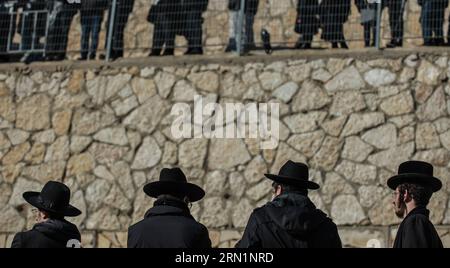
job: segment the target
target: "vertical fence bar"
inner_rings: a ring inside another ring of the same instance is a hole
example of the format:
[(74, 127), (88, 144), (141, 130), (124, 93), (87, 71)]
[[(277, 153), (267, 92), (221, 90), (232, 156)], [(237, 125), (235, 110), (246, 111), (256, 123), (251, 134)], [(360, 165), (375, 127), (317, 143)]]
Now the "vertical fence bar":
[(238, 15), (238, 30), (236, 34), (236, 41), (237, 49), (237, 53), (239, 56), (243, 54), (243, 42), (244, 20), (245, 10), (246, 0), (240, 0), (240, 9)]
[(381, 48), (381, 26), (382, 8), (382, 0), (377, 0), (377, 5), (376, 24), (376, 47), (379, 51)]
[(116, 12), (117, 4), (117, 0), (112, 0), (112, 4), (110, 13), (109, 24), (108, 28), (109, 27), (107, 39), (107, 46), (106, 57), (106, 61), (109, 61), (111, 56), (112, 45), (113, 29), (114, 31)]

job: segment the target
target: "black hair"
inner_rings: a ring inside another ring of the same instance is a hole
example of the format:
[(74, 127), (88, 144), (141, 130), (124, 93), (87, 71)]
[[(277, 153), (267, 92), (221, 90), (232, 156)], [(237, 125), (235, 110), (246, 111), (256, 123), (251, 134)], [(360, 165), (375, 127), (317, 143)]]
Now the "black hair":
[(291, 185), (282, 184), (280, 183), (274, 182), (273, 181), (272, 186), (275, 190), (278, 186), (281, 186), (282, 192), (283, 193), (297, 193), (306, 196), (308, 196), (308, 190), (303, 188), (296, 187)]
[(417, 184), (409, 183), (405, 183), (400, 185), (399, 186), (399, 191), (402, 196), (407, 190), (410, 195), (411, 195), (417, 206), (427, 206), (431, 197), (433, 193), (432, 189), (429, 187)]

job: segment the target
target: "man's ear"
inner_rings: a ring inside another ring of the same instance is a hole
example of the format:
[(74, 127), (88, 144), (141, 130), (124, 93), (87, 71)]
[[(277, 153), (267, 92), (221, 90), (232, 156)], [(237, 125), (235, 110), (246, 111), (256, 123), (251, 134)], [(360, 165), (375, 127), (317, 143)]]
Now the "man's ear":
[(45, 220), (49, 219), (49, 213), (45, 211), (41, 211), (43, 219)]
[(412, 199), (412, 197), (408, 191), (409, 190), (405, 190), (405, 191), (402, 197), (403, 198), (403, 202), (410, 202)]

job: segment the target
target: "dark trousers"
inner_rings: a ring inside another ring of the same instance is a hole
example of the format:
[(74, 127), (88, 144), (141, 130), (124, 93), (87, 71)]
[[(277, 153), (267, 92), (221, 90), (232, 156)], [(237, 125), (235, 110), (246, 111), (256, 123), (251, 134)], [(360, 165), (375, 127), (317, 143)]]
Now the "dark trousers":
[(202, 12), (194, 11), (188, 11), (185, 15), (185, 32), (186, 32), (185, 36), (188, 42), (188, 45), (189, 49), (201, 49), (202, 47), (202, 33), (203, 35), (202, 26), (203, 20), (202, 16)]
[(387, 4), (389, 16), (389, 21), (392, 41), (398, 42), (402, 42), (403, 39), (404, 23), (403, 17), (404, 13), (404, 9), (406, 4), (406, 0), (390, 0), (392, 1), (387, 1)]
[(373, 21), (366, 22), (363, 24), (364, 28), (364, 38), (365, 46), (367, 47), (375, 44), (376, 34), (376, 20), (371, 20)]
[(154, 25), (153, 38), (152, 45), (152, 49), (157, 50), (161, 50), (165, 46), (166, 49), (173, 49), (175, 45), (176, 29), (174, 23), (167, 14), (159, 14), (156, 21)]
[(50, 15), (50, 19), (48, 33), (46, 51), (46, 55), (51, 56), (65, 57), (68, 41), (68, 37), (71, 24), (73, 18), (76, 13), (76, 10), (68, 6), (64, 6), (61, 8), (55, 8), (51, 11)]
[[(124, 53), (124, 32), (130, 13), (129, 8), (119, 4), (117, 7), (116, 14), (115, 22), (113, 26), (112, 40), (111, 53), (111, 57), (116, 58), (123, 57)], [(111, 24), (110, 23), (112, 8), (110, 8), (108, 15), (108, 21), (107, 25)], [(107, 36), (109, 36), (109, 26), (108, 27)], [(107, 46), (107, 44), (104, 45)]]
[(429, 45), (434, 43), (434, 41), (443, 40), (443, 26), (445, 13), (445, 9), (438, 7), (439, 1), (433, 0), (424, 1), (422, 5), (421, 16), (421, 22), (423, 38), (425, 44)]
[(103, 18), (103, 13), (94, 14), (90, 14), (90, 12), (85, 11), (81, 11), (81, 26), (82, 30), (81, 41), (81, 53), (82, 57), (96, 58), (95, 57), (98, 46), (100, 30), (101, 30), (101, 25)]

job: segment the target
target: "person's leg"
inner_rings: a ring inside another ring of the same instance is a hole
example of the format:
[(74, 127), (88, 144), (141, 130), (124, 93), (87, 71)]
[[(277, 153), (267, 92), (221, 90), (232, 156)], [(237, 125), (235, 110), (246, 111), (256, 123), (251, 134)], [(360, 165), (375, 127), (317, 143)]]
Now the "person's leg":
[(203, 53), (202, 46), (202, 13), (201, 13), (197, 11), (191, 11), (186, 13), (186, 21), (187, 28), (189, 32), (186, 37), (187, 37), (188, 43), (188, 50), (187, 54), (201, 54)]
[(423, 35), (424, 45), (431, 45), (432, 35), (431, 21), (430, 12), (431, 2), (429, 1), (424, 1), (423, 5), (422, 3), (421, 17), (422, 35)]
[(164, 20), (165, 20), (163, 15), (158, 15), (154, 25), (153, 35), (152, 42), (152, 49), (149, 55), (150, 56), (160, 56), (162, 48), (163, 48), (165, 41), (165, 33), (166, 29), (165, 28), (166, 26)]
[(434, 41), (435, 45), (441, 46), (444, 45), (445, 41), (444, 42), (443, 26), (445, 14), (445, 10), (440, 6), (438, 6), (434, 8), (435, 11), (433, 15), (433, 23)]
[(238, 30), (238, 11), (229, 10), (229, 41), (225, 51), (226, 52), (236, 51), (236, 34)]
[(89, 18), (89, 14), (87, 14), (87, 12), (82, 11), (80, 15), (81, 27), (82, 31), (81, 36), (81, 59), (83, 60), (87, 59), (89, 50), (89, 42), (91, 27)]
[(101, 15), (96, 15), (92, 17), (92, 25), (91, 36), (92, 34), (91, 40), (91, 44), (89, 56), (89, 59), (95, 59), (96, 57), (97, 47), (98, 49), (99, 36), (101, 29), (101, 25), (103, 18), (103, 16)]
[(163, 25), (164, 37), (163, 35), (165, 46), (165, 50), (164, 48), (163, 56), (169, 56), (174, 55), (175, 43), (176, 33), (178, 25), (176, 21), (176, 17), (172, 14), (167, 14), (164, 18), (162, 25)]
[(245, 17), (246, 21), (245, 22), (245, 44), (248, 49), (253, 49), (255, 48), (254, 33), (254, 28), (253, 30), (254, 24), (254, 20), (255, 16), (252, 14), (246, 14)]

